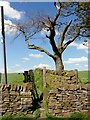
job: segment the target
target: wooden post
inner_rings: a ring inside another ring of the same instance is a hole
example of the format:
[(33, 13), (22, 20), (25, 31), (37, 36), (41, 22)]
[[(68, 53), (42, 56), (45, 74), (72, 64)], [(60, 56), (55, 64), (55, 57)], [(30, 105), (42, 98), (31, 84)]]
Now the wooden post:
[(43, 115), (45, 118), (45, 114), (47, 110), (47, 94), (46, 81), (46, 67), (44, 67), (43, 70), (43, 105), (44, 111)]
[(43, 84), (45, 88), (46, 86), (46, 67), (44, 67), (43, 70)]
[(76, 84), (78, 84), (78, 71), (79, 70), (75, 69), (75, 73), (76, 79)]
[(46, 67), (44, 67), (43, 70), (43, 100), (45, 103), (47, 99), (47, 95), (46, 86)]

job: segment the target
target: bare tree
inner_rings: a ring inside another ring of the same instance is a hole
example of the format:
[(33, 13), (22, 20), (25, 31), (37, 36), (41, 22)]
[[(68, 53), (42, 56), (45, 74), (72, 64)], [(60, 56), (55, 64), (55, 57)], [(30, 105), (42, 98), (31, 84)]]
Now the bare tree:
[[(57, 11), (54, 17), (52, 19), (50, 16), (46, 15), (47, 16), (42, 15), (30, 20), (29, 22), (22, 24), (21, 23), (17, 24), (17, 29), (19, 30), (20, 34), (23, 34), (24, 36), (25, 41), (27, 45), (28, 49), (38, 50), (38, 51), (46, 53), (47, 55), (51, 57), (54, 61), (56, 66), (56, 70), (63, 70), (64, 68), (64, 67), (62, 59), (62, 55), (65, 50), (72, 42), (76, 40), (77, 36), (78, 38), (80, 34), (80, 29), (81, 31), (82, 27), (81, 25), (80, 27), (78, 23), (74, 21), (74, 22), (73, 24), (71, 19), (68, 23), (59, 22), (59, 19), (62, 13), (61, 12), (63, 8), (63, 3), (57, 2), (59, 3), (54, 2), (54, 6), (57, 10)], [(53, 54), (46, 50), (41, 47), (34, 44), (30, 44), (30, 39), (32, 38), (33, 40), (33, 36), (34, 36), (39, 33), (39, 32), (43, 30), (44, 29), (46, 30), (50, 33), (45, 37), (48, 39), (53, 52)], [(57, 29), (60, 34), (59, 34), (59, 37), (58, 44), (56, 44), (56, 31)], [(67, 15), (66, 13), (66, 16), (71, 16), (69, 15), (73, 14), (75, 13), (70, 13)], [(63, 27), (63, 29), (61, 33), (60, 32), (61, 28), (62, 25)], [(65, 39), (67, 38), (67, 40), (65, 43)]]

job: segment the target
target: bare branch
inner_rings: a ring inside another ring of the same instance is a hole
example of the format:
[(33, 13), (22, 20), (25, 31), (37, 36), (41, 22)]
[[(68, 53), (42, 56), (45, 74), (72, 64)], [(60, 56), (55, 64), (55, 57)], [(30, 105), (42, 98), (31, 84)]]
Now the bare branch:
[(80, 28), (79, 28), (76, 35), (69, 40), (69, 41), (65, 43), (63, 47), (63, 52), (67, 47), (70, 43), (71, 43), (79, 36), (80, 32)]
[(54, 4), (54, 6), (59, 10), (60, 10), (60, 6), (57, 5), (55, 1)]
[(54, 17), (53, 22), (55, 25), (57, 18), (58, 20), (59, 15), (60, 15), (61, 3), (59, 1), (59, 7), (55, 1), (54, 4), (54, 5), (57, 9), (58, 10), (55, 17)]
[(62, 32), (61, 37), (58, 44), (58, 49), (60, 46), (61, 48), (65, 37), (65, 34), (67, 31), (72, 22), (72, 19), (65, 27), (63, 31)]
[(28, 48), (31, 49), (38, 50), (38, 51), (46, 53), (46, 54), (54, 59), (55, 59), (54, 55), (53, 55), (46, 50), (40, 47), (33, 44), (28, 44)]

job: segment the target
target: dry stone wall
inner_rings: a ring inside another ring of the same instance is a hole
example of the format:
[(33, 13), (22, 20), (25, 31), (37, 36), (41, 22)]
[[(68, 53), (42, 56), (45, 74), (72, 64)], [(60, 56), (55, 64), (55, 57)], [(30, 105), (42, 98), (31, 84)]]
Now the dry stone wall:
[[(66, 70), (46, 70), (46, 80), (47, 84), (51, 87), (49, 88), (59, 88), (62, 84), (62, 87), (65, 83), (70, 84), (77, 84), (78, 82), (78, 71), (76, 70), (68, 70), (70, 71)], [(35, 70), (38, 75), (43, 75), (43, 69), (37, 69)]]
[(32, 83), (28, 83), (30, 84), (22, 86), (14, 85), (0, 85), (0, 114), (3, 115), (32, 115), (33, 111), (32, 106), (33, 108), (33, 104), (32, 89)]
[[(52, 89), (47, 87), (48, 93), (47, 97), (48, 109), (49, 114), (57, 116), (63, 116), (68, 115), (71, 113), (77, 112), (88, 113), (86, 112), (90, 111), (90, 84), (77, 84), (78, 76), (77, 72), (76, 70), (66, 71), (61, 71), (47, 70), (46, 73), (46, 81), (48, 85), (52, 86)], [(32, 88), (33, 90), (32, 83), (31, 81), (30, 83), (27, 83), (23, 85), (25, 86), (13, 85), (6, 85), (0, 84), (0, 114), (3, 115), (32, 115), (33, 113), (33, 108), (34, 106), (33, 101)], [(37, 69), (36, 71), (39, 75), (43, 75), (43, 70), (41, 69)]]
[(64, 84), (64, 85), (54, 90), (51, 90), (48, 94), (48, 110), (49, 114), (57, 116), (62, 116), (69, 115), (71, 113), (77, 112), (86, 113), (90, 111), (90, 84), (85, 84), (87, 85), (83, 84), (79, 85), (71, 84)]

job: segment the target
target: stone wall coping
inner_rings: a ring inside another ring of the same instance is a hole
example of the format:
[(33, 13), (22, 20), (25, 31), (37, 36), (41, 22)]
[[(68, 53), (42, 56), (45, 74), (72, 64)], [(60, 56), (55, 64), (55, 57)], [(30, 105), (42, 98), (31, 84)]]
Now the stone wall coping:
[(8, 84), (1, 84), (0, 87), (0, 91), (13, 91), (18, 92), (22, 91), (26, 92), (24, 91), (28, 91), (32, 90), (32, 82), (29, 82), (27, 86), (27, 84), (22, 85)]

